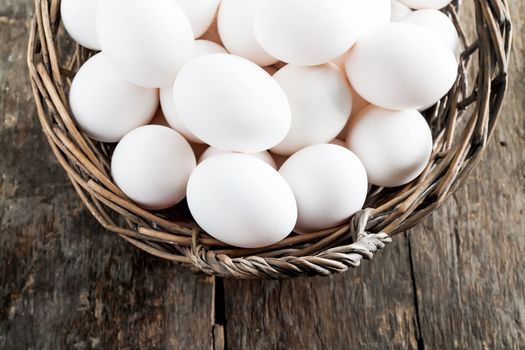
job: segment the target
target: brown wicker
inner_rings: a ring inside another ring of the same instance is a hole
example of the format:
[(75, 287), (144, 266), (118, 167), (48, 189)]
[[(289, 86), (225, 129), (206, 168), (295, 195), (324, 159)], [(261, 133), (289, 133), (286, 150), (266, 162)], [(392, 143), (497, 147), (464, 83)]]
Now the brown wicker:
[(66, 55), (72, 42), (61, 34), (59, 10), (60, 0), (35, 0), (36, 11), (32, 22), (27, 56), (31, 83), (39, 119), (53, 151), (85, 205), (102, 225), (135, 246), (153, 255), (192, 267), (207, 274), (239, 278), (283, 278), (296, 276), (331, 275), (360, 265), (361, 259), (371, 259), (374, 253), (391, 241), (391, 236), (408, 229), (441, 206), (448, 197), (458, 189), (481, 157), (494, 130), (507, 87), (508, 60), (511, 47), (511, 25), (507, 0), (472, 0), (475, 6), (477, 39), (469, 43), (458, 19), (457, 4), (446, 7), (460, 33), (463, 49), (459, 68), (460, 74), (452, 90), (426, 115), (433, 131), (435, 141), (431, 163), (419, 179), (401, 188), (392, 189), (372, 188), (367, 199), (367, 209), (356, 214), (347, 225), (325, 231), (303, 235), (293, 234), (276, 245), (261, 249), (240, 249), (227, 246), (200, 231), (183, 204), (166, 211), (154, 212), (143, 210), (130, 201), (111, 180), (108, 163), (114, 146), (91, 141), (77, 129), (68, 108), (67, 90), (75, 71), (93, 53), (75, 45), (74, 54)]

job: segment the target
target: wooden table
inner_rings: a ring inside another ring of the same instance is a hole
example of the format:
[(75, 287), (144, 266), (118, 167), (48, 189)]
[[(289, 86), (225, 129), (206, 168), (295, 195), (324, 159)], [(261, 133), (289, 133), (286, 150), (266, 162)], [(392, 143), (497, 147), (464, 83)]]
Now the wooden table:
[(101, 228), (85, 209), (49, 150), (37, 120), (26, 73), (25, 53), (33, 0), (0, 0), (0, 315), (0, 349), (151, 349), (155, 348), (178, 349), (364, 349), (408, 348), (509, 349), (525, 349), (525, 155), (525, 56), (525, 1), (511, 0), (516, 35), (511, 73), (512, 81), (502, 119), (485, 159), (473, 174), (469, 182), (438, 212), (408, 233), (401, 235), (372, 262), (365, 262), (362, 267), (345, 274), (327, 278), (253, 282), (196, 277), (191, 272), (141, 252)]

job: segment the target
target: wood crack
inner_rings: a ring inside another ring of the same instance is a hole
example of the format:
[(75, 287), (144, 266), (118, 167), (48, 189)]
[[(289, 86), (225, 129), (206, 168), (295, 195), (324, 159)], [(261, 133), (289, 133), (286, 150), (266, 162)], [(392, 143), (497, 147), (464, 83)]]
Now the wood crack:
[(213, 299), (212, 304), (212, 350), (226, 350), (226, 336), (225, 338), (226, 330), (225, 298), (224, 283), (222, 278), (218, 277), (213, 277), (213, 291), (212, 295)]
[(416, 332), (416, 339), (418, 350), (422, 350), (426, 349), (422, 331), (420, 312), (419, 304), (418, 299), (416, 278), (415, 273), (415, 267), (414, 260), (411, 243), (410, 235), (407, 233), (405, 233), (407, 240), (409, 256), (410, 268), (410, 273), (412, 285), (413, 293), (413, 299), (415, 311), (415, 318), (414, 320)]

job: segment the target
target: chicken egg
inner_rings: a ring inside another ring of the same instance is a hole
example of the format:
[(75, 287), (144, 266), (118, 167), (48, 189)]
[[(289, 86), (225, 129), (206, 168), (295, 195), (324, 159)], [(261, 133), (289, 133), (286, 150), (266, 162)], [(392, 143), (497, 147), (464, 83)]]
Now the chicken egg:
[[(208, 147), (202, 154), (199, 159), (198, 163), (201, 163), (206, 160), (210, 158), (218, 155), (227, 153), (231, 153), (232, 152), (225, 151), (212, 147)], [(272, 156), (267, 150), (263, 152), (254, 153), (250, 154), (245, 154), (252, 156), (265, 162), (271, 166), (276, 169), (277, 167), (275, 162)]]
[(364, 36), (373, 31), (379, 27), (383, 25), (391, 22), (392, 11), (391, 0), (353, 0), (358, 2), (361, 1), (362, 14), (361, 19), (361, 32), (359, 37)]
[(394, 22), (385, 25), (372, 33), (363, 40), (358, 41), (348, 56), (346, 64), (346, 71), (351, 84), (360, 96), (374, 105), (396, 110), (417, 109), (428, 105), (442, 98), (452, 87), (458, 74), (457, 61), (449, 47), (435, 34), (414, 24)]
[(346, 148), (331, 144), (320, 144), (307, 147), (291, 156), (282, 166), (279, 171), (290, 186), (296, 198), (298, 209), (298, 219), (296, 227), (296, 231), (303, 233), (317, 231), (330, 228), (345, 223), (354, 214), (362, 208), (366, 198), (368, 188), (367, 175), (363, 165), (356, 155)]
[(424, 117), (416, 110), (395, 111), (385, 109), (375, 106), (369, 106), (362, 111), (351, 123), (346, 140), (349, 149), (355, 153), (363, 163), (368, 175), (369, 182), (375, 185), (383, 187), (397, 187), (408, 183), (418, 177), (428, 164), (432, 152), (433, 144), (431, 131)]
[(199, 38), (209, 29), (212, 24), (220, 2), (220, 0), (175, 0), (185, 13), (191, 24), (195, 38)]
[[(181, 133), (188, 141), (196, 143), (201, 143), (203, 142), (189, 130), (179, 118), (175, 110), (175, 105), (173, 95), (173, 86), (169, 86), (160, 89), (160, 102), (167, 121), (172, 128)], [(195, 40), (193, 52), (188, 62), (199, 57), (210, 54), (219, 53), (226, 53), (226, 50), (221, 46), (211, 41), (205, 40)]]
[(127, 134), (118, 144), (113, 154), (111, 162), (111, 172), (116, 185), (132, 200), (145, 209), (159, 210), (169, 208), (184, 199), (186, 192), (186, 186), (190, 175), (196, 166), (195, 156), (188, 142), (177, 132), (169, 128), (157, 125), (148, 125), (136, 129)]
[(345, 0), (265, 0), (260, 2), (255, 17), (255, 35), (263, 49), (271, 55), (285, 62), (298, 65), (311, 66), (330, 62), (344, 53), (354, 44), (365, 25), (363, 17), (365, 10), (364, 0), (349, 1)]
[(116, 71), (124, 78), (137, 85), (152, 88), (158, 88), (172, 85), (177, 73), (192, 53), (194, 38), (191, 26), (186, 16), (174, 0), (156, 0), (152, 1), (134, 0), (104, 0), (99, 3), (97, 15), (97, 30), (100, 46)]
[(273, 153), (284, 155), (290, 155), (305, 147), (316, 144), (329, 142), (335, 138), (347, 123), (352, 109), (352, 97), (349, 85), (343, 73), (334, 64), (326, 64), (317, 66), (307, 67), (292, 65), (288, 65), (279, 70), (274, 77), (286, 94), (290, 103), (292, 114), (292, 121), (290, 130), (282, 142), (271, 149)]
[(460, 41), (458, 33), (451, 19), (441, 11), (430, 9), (420, 10), (414, 11), (402, 18), (399, 22), (407, 23), (411, 23), (425, 28), (434, 33), (444, 41), (454, 54), (457, 60), (459, 60), (460, 50)]
[(92, 0), (88, 1), (84, 0), (62, 0), (60, 6), (61, 16), (65, 29), (72, 38), (81, 45), (92, 50), (100, 50), (100, 46), (98, 41), (96, 29), (96, 15), (99, 0)]
[(280, 241), (291, 233), (297, 220), (297, 205), (291, 189), (279, 173), (268, 164), (252, 156), (242, 154), (228, 153), (212, 157), (199, 164), (190, 177), (187, 188), (187, 202), (193, 217), (202, 229), (215, 238), (230, 245), (246, 248), (257, 248), (271, 245)]
[(80, 129), (93, 139), (104, 142), (117, 142), (128, 132), (140, 126), (145, 125), (154, 117), (159, 103), (158, 90), (145, 88), (134, 85), (123, 79), (119, 76), (107, 59), (104, 53), (98, 53), (87, 61), (81, 67), (72, 81), (69, 96), (71, 111)]
[(404, 17), (405, 16), (411, 13), (412, 11), (409, 7), (403, 4), (397, 0), (391, 0), (391, 21), (398, 21)]
[(176, 79), (173, 90), (176, 113), (191, 132), (202, 141), (216, 148), (228, 151), (248, 153), (256, 153), (269, 149), (282, 141), (290, 129), (291, 121), (290, 106), (286, 95), (276, 81), (260, 67), (244, 58), (227, 54), (213, 54), (200, 57), (190, 62), (181, 70)]
[(445, 7), (453, 1), (451, 0), (397, 0), (400, 2), (413, 9), (434, 9), (438, 10), (443, 8)]
[(224, 45), (230, 53), (243, 57), (263, 67), (276, 63), (278, 60), (266, 52), (257, 41), (254, 32), (254, 19), (256, 12), (258, 0), (222, 0), (218, 14), (218, 28), (221, 39)]

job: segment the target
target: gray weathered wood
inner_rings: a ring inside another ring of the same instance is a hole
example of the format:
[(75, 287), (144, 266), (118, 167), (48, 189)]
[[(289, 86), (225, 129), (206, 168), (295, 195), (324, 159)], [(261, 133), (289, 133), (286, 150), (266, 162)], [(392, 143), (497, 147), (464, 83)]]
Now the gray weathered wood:
[(365, 261), (360, 269), (350, 270), (347, 274), (324, 278), (302, 279), (287, 281), (260, 281), (246, 282), (231, 280), (225, 280), (227, 341), (229, 349), (336, 349), (364, 347), (368, 349), (384, 349), (388, 343), (404, 349), (417, 349), (417, 328), (414, 322), (416, 313), (407, 242), (405, 237), (401, 236), (371, 262)]

